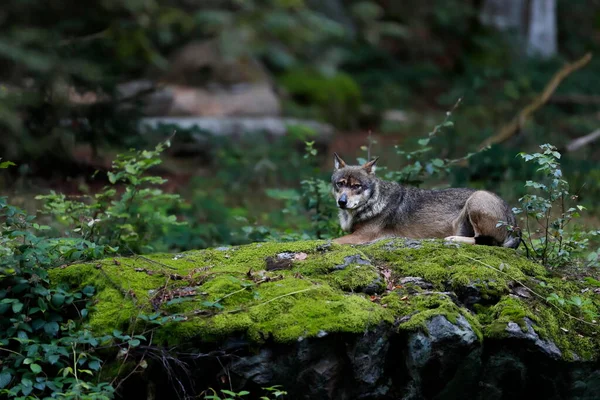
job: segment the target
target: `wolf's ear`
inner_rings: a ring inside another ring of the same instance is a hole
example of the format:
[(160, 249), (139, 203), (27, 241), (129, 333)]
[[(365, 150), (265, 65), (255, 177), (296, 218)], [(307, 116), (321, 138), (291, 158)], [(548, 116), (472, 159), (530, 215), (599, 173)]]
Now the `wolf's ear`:
[(362, 167), (364, 169), (370, 174), (375, 172), (376, 167), (375, 165), (378, 160), (379, 157), (375, 157), (374, 159), (364, 164)]
[(346, 167), (346, 163), (339, 157), (337, 153), (334, 153), (334, 170), (338, 170), (338, 169)]

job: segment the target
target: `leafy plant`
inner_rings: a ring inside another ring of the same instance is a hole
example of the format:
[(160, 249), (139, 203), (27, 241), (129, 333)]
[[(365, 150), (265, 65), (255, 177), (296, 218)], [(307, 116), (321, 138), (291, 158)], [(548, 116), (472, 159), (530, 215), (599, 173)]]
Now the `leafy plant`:
[[(113, 397), (118, 376), (110, 383), (97, 381), (102, 362), (94, 353), (94, 348), (118, 346), (124, 363), (131, 349), (137, 347), (147, 338), (143, 335), (130, 335), (115, 331), (112, 335), (94, 336), (85, 324), (95, 290), (89, 285), (78, 291), (72, 291), (66, 286), (53, 286), (47, 270), (77, 261), (101, 258), (118, 252), (145, 251), (151, 250), (168, 227), (180, 225), (168, 212), (179, 205), (179, 196), (166, 194), (154, 186), (166, 182), (160, 177), (146, 175), (148, 169), (160, 163), (159, 155), (168, 146), (169, 142), (157, 145), (153, 151), (140, 151), (118, 156), (108, 174), (110, 185), (94, 196), (83, 196), (72, 200), (61, 194), (54, 193), (37, 197), (45, 202), (43, 210), (68, 227), (71, 237), (51, 237), (51, 226), (37, 224), (35, 217), (8, 203), (6, 197), (0, 197), (0, 350), (3, 356), (0, 365), (0, 393), (16, 398), (64, 397), (69, 398), (108, 399)], [(167, 319), (141, 315), (140, 319), (150, 324), (160, 324), (178, 317), (173, 315)], [(141, 360), (134, 369), (145, 368), (145, 361)], [(0, 168), (7, 168), (11, 163), (3, 162)]]
[[(240, 399), (250, 394), (250, 392), (246, 391), (235, 392), (230, 390), (221, 389), (218, 394), (214, 389), (208, 389), (213, 393), (210, 395), (205, 395), (204, 398), (206, 400), (231, 400)], [(280, 389), (280, 385), (276, 385), (262, 389), (267, 392), (267, 395), (261, 396), (259, 400), (271, 400), (283, 397), (287, 392)]]
[(0, 291), (0, 352), (2, 356), (0, 366), (0, 393), (15, 398), (36, 398), (58, 393), (67, 398), (84, 398), (107, 399), (112, 397), (113, 388), (109, 384), (93, 381), (93, 375), (101, 368), (101, 360), (88, 349), (98, 346), (101, 341), (90, 333), (82, 322), (88, 313), (94, 288), (88, 286), (79, 291), (74, 292), (63, 286), (54, 287), (49, 280), (48, 269), (62, 264), (81, 259), (99, 257), (111, 252), (110, 248), (82, 239), (77, 240), (48, 238), (42, 235), (50, 228), (36, 223), (34, 217), (7, 203), (6, 198), (0, 198)]
[(589, 320), (594, 320), (598, 318), (595, 307), (590, 299), (579, 296), (571, 296), (570, 298), (566, 299), (553, 291), (546, 299), (548, 302), (556, 304), (567, 309), (572, 312), (576, 315), (585, 317)]
[(67, 228), (70, 235), (98, 245), (107, 246), (114, 251), (140, 253), (156, 250), (162, 244), (155, 239), (162, 237), (172, 227), (182, 224), (172, 212), (182, 205), (179, 195), (165, 193), (158, 187), (167, 181), (160, 176), (147, 176), (148, 170), (161, 163), (160, 155), (171, 143), (167, 141), (157, 145), (154, 150), (133, 151), (128, 154), (120, 154), (113, 163), (112, 168), (107, 174), (110, 185), (106, 186), (98, 194), (80, 196), (72, 199), (62, 194), (53, 192), (48, 195), (40, 195), (35, 198), (44, 201), (43, 212), (53, 216)]
[(529, 193), (519, 199), (520, 207), (512, 209), (517, 215), (522, 214), (524, 219), (522, 228), (524, 243), (531, 258), (546, 266), (553, 267), (563, 266), (573, 261), (574, 255), (580, 254), (587, 249), (589, 240), (586, 234), (579, 232), (569, 232), (566, 227), (575, 219), (580, 217), (580, 212), (586, 208), (576, 203), (577, 195), (571, 193), (569, 183), (564, 179), (560, 163), (561, 155), (553, 145), (545, 144), (540, 146), (543, 152), (531, 154), (523, 153), (518, 154), (523, 160), (537, 164), (537, 170), (541, 175), (541, 181), (528, 180), (525, 184), (526, 188), (533, 189), (537, 194)]
[[(452, 128), (454, 125), (450, 118), (455, 110), (461, 103), (461, 99), (459, 99), (451, 110), (447, 112), (444, 121), (436, 126), (424, 137), (417, 140), (418, 148), (411, 151), (400, 150), (399, 146), (395, 146), (396, 154), (407, 161), (407, 165), (398, 170), (392, 170), (388, 171), (383, 175), (386, 179), (396, 181), (400, 183), (419, 187), (427, 179), (449, 173), (451, 167), (456, 165), (461, 162), (468, 159), (478, 153), (469, 153), (461, 158), (451, 159), (435, 157), (431, 158), (430, 154), (434, 149), (431, 143), (443, 129)], [(359, 160), (362, 162), (367, 160)]]

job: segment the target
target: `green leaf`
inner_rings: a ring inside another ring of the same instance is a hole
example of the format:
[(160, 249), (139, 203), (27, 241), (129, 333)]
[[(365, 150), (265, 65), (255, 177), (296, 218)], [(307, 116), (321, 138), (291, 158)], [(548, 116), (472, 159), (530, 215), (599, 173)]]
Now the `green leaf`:
[(47, 358), (48, 362), (52, 365), (56, 364), (59, 360), (60, 356), (56, 354), (54, 354), (47, 356)]
[(12, 377), (11, 373), (7, 371), (2, 371), (4, 372), (0, 372), (0, 389), (2, 389), (6, 387), (11, 382), (12, 378)]
[(19, 302), (16, 302), (12, 303), (12, 310), (15, 314), (20, 312), (23, 308), (24, 304)]
[(89, 368), (95, 371), (99, 370), (100, 368), (100, 362), (96, 360), (93, 360), (88, 363)]
[(5, 169), (11, 166), (15, 166), (16, 164), (10, 161), (3, 161), (5, 162), (0, 162), (0, 169)]
[(42, 297), (38, 297), (37, 302), (40, 309), (40, 310), (45, 311), (47, 310), (47, 305), (45, 301)]
[(35, 363), (30, 365), (30, 368), (32, 372), (37, 374), (41, 372), (42, 370), (41, 366)]
[(34, 330), (38, 330), (43, 327), (46, 322), (44, 321), (46, 320), (40, 319), (39, 318), (32, 321), (31, 325), (33, 329)]
[(443, 167), (444, 165), (444, 161), (436, 158), (431, 161), (434, 166), (439, 167)]
[(62, 306), (64, 304), (65, 300), (65, 296), (61, 294), (57, 293), (56, 292), (53, 296), (52, 294), (51, 302), (54, 307), (58, 308)]
[(96, 289), (92, 286), (88, 285), (83, 288), (82, 291), (86, 296), (91, 296), (94, 294), (95, 290)]
[(44, 330), (48, 335), (55, 336), (59, 331), (59, 326), (57, 322), (49, 322), (44, 325)]

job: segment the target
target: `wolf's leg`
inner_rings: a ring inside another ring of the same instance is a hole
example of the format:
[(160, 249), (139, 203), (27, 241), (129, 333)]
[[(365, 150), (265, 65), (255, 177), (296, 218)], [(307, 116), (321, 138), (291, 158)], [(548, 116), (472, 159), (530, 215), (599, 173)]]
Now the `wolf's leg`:
[(476, 242), (475, 237), (457, 236), (449, 236), (444, 239), (448, 241), (459, 243), (472, 244), (472, 245), (476, 244)]
[(473, 228), (476, 244), (489, 245), (503, 245), (510, 234), (505, 227), (497, 227), (498, 221), (508, 221), (510, 217), (508, 208), (501, 199), (492, 193), (484, 191), (476, 191), (468, 199), (465, 206), (465, 211), (468, 215), (468, 219)]
[(473, 227), (469, 219), (468, 211), (466, 205), (460, 214), (453, 223), (453, 231), (454, 235), (446, 237), (445, 240), (460, 243), (475, 244), (475, 232)]
[(382, 238), (387, 237), (386, 235), (376, 235), (372, 233), (362, 232), (354, 232), (354, 233), (347, 235), (341, 237), (333, 240), (334, 243), (341, 244), (361, 244), (373, 241), (374, 240)]

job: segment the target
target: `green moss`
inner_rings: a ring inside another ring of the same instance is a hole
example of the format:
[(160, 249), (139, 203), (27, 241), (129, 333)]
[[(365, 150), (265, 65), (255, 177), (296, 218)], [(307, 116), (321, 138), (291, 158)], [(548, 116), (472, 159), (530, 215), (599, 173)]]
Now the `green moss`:
[(487, 325), (485, 329), (485, 333), (487, 337), (496, 338), (502, 338), (507, 336), (507, 332), (506, 329), (509, 322), (513, 322), (518, 324), (523, 332), (527, 332), (527, 326), (524, 318), (528, 317), (531, 319), (535, 318), (532, 313), (531, 314), (521, 300), (509, 297), (506, 297), (489, 309), (489, 314), (492, 320)]
[[(436, 290), (459, 290), (467, 286), (472, 285), (480, 290), (484, 298), (499, 296), (508, 293), (508, 283), (513, 280), (526, 280), (529, 274), (536, 276), (546, 276), (547, 272), (541, 266), (534, 264), (519, 256), (513, 250), (487, 246), (461, 246), (436, 240), (411, 241), (412, 245), (407, 246), (403, 239), (394, 239), (390, 241), (381, 241), (362, 250), (370, 257), (391, 267), (397, 276), (410, 276), (421, 277), (433, 284)], [(502, 268), (501, 272), (485, 265)]]
[(480, 340), (483, 340), (482, 327), (478, 320), (466, 309), (458, 307), (448, 294), (437, 292), (424, 292), (411, 295), (402, 290), (392, 292), (382, 298), (382, 304), (385, 304), (396, 316), (403, 316), (399, 321), (398, 329), (407, 331), (422, 330), (426, 330), (426, 322), (433, 317), (438, 315), (442, 315), (452, 323), (456, 323), (458, 316), (463, 315), (467, 320)]
[[(460, 315), (464, 316), (480, 339), (505, 337), (508, 322), (514, 322), (526, 330), (525, 318), (530, 318), (538, 335), (557, 344), (566, 358), (597, 358), (599, 346), (595, 327), (587, 325), (565, 315), (535, 296), (526, 299), (518, 297), (512, 291), (519, 281), (538, 291), (543, 298), (554, 292), (567, 299), (576, 294), (590, 300), (588, 307), (597, 312), (598, 304), (592, 293), (581, 293), (581, 285), (550, 276), (545, 269), (522, 258), (514, 250), (481, 246), (454, 246), (435, 240), (413, 241), (393, 239), (360, 246), (340, 246), (321, 241), (308, 241), (289, 243), (262, 243), (236, 247), (187, 252), (182, 254), (157, 254), (146, 257), (110, 259), (101, 262), (67, 266), (50, 271), (52, 280), (76, 287), (91, 285), (97, 289), (95, 310), (91, 313), (90, 324), (95, 331), (142, 329), (142, 321), (137, 318), (140, 312), (148, 314), (158, 312), (164, 316), (175, 315), (184, 320), (164, 324), (154, 333), (154, 343), (177, 344), (216, 340), (235, 334), (243, 335), (258, 342), (271, 338), (279, 343), (336, 332), (362, 332), (382, 323), (389, 324), (397, 322), (399, 331), (426, 330), (428, 319), (441, 314), (454, 323)], [(434, 285), (429, 291), (412, 284), (385, 292), (387, 283), (379, 270), (391, 270), (396, 280), (408, 276), (420, 277)], [(449, 291), (459, 295), (476, 287), (484, 300), (469, 310)], [(361, 292), (368, 288), (381, 294), (372, 298)], [(287, 260), (273, 264), (272, 260)]]

